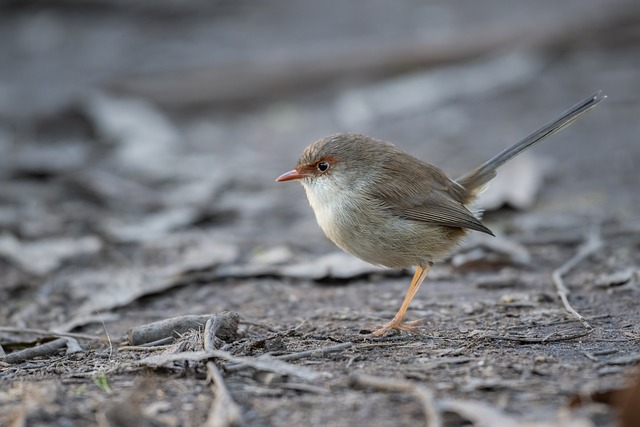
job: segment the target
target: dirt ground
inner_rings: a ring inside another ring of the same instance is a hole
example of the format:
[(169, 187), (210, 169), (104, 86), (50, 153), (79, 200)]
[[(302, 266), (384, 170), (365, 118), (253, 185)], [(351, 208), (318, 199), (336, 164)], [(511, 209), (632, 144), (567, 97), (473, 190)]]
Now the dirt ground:
[[(634, 1), (572, 0), (563, 2), (439, 1), (264, 2), (187, 0), (59, 0), (48, 2), (25, 0), (0, 2), (0, 287), (0, 426), (300, 426), (640, 426), (640, 387), (636, 378), (640, 356), (640, 174), (640, 9)], [(368, 333), (392, 317), (404, 297), (412, 272), (381, 269), (342, 253), (324, 237), (299, 185), (274, 183), (276, 176), (292, 168), (304, 147), (320, 137), (340, 131), (356, 131), (384, 139), (456, 176), (485, 160), (599, 89), (609, 97), (569, 128), (505, 166), (487, 194), (485, 220), (498, 237), (471, 236), (453, 257), (435, 266), (408, 311), (409, 320), (422, 319), (421, 333), (372, 338)], [(585, 319), (581, 322), (562, 305), (554, 272), (566, 286), (567, 302)]]

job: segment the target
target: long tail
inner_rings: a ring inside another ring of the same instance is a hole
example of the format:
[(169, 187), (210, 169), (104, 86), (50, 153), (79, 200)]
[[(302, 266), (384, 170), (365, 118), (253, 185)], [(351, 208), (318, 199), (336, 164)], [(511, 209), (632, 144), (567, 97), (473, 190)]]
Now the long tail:
[(569, 125), (575, 120), (594, 107), (607, 97), (600, 90), (591, 96), (573, 106), (556, 118), (541, 128), (474, 169), (468, 172), (456, 180), (460, 184), (468, 191), (470, 197), (475, 196), (478, 192), (482, 190), (486, 183), (496, 176), (496, 169), (534, 144), (554, 134)]

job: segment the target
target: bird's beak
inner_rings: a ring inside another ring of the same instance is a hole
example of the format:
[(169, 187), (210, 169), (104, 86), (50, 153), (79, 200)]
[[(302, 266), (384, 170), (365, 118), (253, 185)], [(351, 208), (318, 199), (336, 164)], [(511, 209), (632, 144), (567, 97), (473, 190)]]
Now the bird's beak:
[(293, 170), (287, 172), (279, 176), (276, 180), (276, 182), (281, 182), (293, 180), (297, 180), (305, 177), (306, 175), (305, 174), (301, 174), (297, 169), (293, 169)]

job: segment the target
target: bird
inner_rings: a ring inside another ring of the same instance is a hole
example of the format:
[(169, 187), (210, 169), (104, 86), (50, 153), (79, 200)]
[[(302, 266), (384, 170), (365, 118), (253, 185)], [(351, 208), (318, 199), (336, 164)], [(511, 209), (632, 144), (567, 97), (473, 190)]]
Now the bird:
[(531, 146), (563, 129), (607, 97), (599, 91), (579, 102), (528, 136), (456, 179), (452, 179), (442, 170), (399, 149), (391, 143), (357, 133), (340, 133), (321, 138), (305, 148), (294, 169), (279, 176), (276, 182), (297, 181), (301, 183), (320, 227), (326, 236), (341, 249), (371, 264), (397, 269), (416, 268), (403, 302), (393, 319), (371, 333), (375, 338), (393, 330), (417, 333), (419, 321), (405, 322), (407, 309), (434, 263), (450, 255), (469, 232), (473, 231), (495, 235), (481, 220), (481, 212), (476, 208), (478, 197), (487, 186), (499, 167)]

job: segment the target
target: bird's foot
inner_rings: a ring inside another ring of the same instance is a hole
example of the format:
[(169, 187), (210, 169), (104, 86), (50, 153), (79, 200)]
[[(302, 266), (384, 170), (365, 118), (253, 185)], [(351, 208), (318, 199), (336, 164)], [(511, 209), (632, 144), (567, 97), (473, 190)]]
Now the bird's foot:
[(380, 337), (384, 335), (391, 330), (398, 330), (413, 334), (420, 333), (419, 326), (424, 325), (424, 321), (420, 320), (405, 322), (401, 320), (396, 320), (394, 319), (383, 326), (377, 329), (370, 334), (375, 337)]

